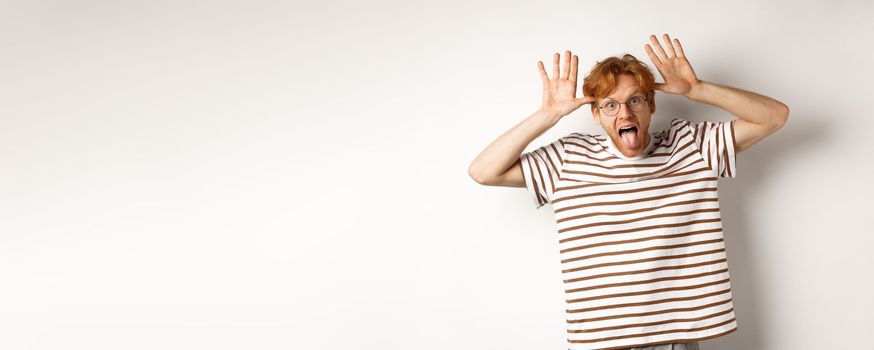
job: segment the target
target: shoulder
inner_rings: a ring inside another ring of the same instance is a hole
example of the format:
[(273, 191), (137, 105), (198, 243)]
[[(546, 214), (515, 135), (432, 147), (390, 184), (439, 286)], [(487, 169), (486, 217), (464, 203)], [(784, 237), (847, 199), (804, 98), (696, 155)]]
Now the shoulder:
[(561, 139), (566, 149), (581, 150), (596, 150), (601, 148), (601, 141), (606, 140), (602, 135), (579, 132), (574, 132), (568, 134)]
[(673, 130), (677, 130), (685, 128), (691, 128), (692, 126), (692, 122), (686, 119), (678, 117), (674, 117), (671, 121), (669, 129), (673, 131)]
[(690, 134), (694, 137), (698, 128), (700, 125), (684, 118), (676, 117), (672, 119), (668, 129), (666, 130), (666, 134), (668, 137), (675, 138), (675, 135), (680, 136), (685, 136), (686, 134)]

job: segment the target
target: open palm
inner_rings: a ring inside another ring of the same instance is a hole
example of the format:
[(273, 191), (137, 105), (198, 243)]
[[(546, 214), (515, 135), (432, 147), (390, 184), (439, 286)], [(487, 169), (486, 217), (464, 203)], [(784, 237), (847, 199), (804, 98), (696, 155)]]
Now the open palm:
[(665, 83), (656, 83), (655, 88), (666, 93), (686, 95), (699, 83), (699, 81), (691, 65), (685, 56), (683, 49), (678, 39), (673, 39), (673, 45), (668, 34), (663, 36), (667, 49), (667, 53), (658, 41), (655, 35), (650, 35), (650, 40), (657, 50), (656, 52), (649, 44), (645, 44), (645, 50), (661, 75)]
[(551, 78), (547, 75), (542, 62), (538, 60), (538, 67), (543, 83), (543, 96), (542, 100), (543, 104), (541, 110), (547, 113), (561, 117), (570, 113), (585, 104), (595, 102), (594, 98), (588, 97), (576, 98), (578, 71), (578, 57), (575, 55), (572, 56), (570, 51), (565, 51), (564, 66), (560, 66), (560, 55), (555, 53), (553, 59), (553, 77)]

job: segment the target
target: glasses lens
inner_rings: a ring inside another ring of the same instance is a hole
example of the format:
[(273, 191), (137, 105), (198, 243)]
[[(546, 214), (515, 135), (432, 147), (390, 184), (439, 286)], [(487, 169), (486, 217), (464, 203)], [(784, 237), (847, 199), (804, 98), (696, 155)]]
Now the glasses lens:
[(640, 111), (641, 108), (643, 104), (643, 98), (640, 96), (634, 96), (627, 102), (629, 107), (634, 111)]

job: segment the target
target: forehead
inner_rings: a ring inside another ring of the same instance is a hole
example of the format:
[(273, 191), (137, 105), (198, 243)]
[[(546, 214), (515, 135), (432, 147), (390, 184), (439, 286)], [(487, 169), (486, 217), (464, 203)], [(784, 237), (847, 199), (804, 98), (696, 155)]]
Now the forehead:
[(637, 84), (636, 80), (630, 76), (625, 74), (620, 74), (617, 78), (617, 84), (613, 91), (604, 99), (623, 99), (641, 91), (640, 87)]

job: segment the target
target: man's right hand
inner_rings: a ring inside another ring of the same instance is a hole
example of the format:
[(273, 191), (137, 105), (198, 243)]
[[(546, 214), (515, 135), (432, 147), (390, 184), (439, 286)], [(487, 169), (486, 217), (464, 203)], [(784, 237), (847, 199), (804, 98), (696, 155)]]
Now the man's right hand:
[(525, 187), (522, 168), (520, 164), (520, 156), (528, 144), (537, 137), (556, 124), (561, 118), (587, 103), (592, 103), (596, 100), (588, 97), (576, 98), (578, 58), (574, 55), (571, 60), (571, 51), (566, 51), (563, 70), (559, 68), (560, 55), (556, 52), (554, 56), (553, 79), (549, 78), (544, 69), (542, 61), (537, 61), (543, 82), (543, 104), (542, 108), (500, 136), (481, 152), (471, 164), (468, 171), (471, 177), (480, 184), (500, 186)]
[(560, 57), (559, 53), (555, 53), (553, 57), (553, 66), (552, 79), (547, 75), (542, 61), (538, 61), (538, 66), (541, 78), (543, 82), (543, 104), (541, 111), (559, 118), (569, 114), (583, 105), (589, 103), (595, 102), (595, 99), (591, 97), (576, 98), (577, 83), (578, 75), (578, 59), (577, 55), (572, 55), (570, 51), (566, 51), (564, 57), (564, 64), (560, 66)]

